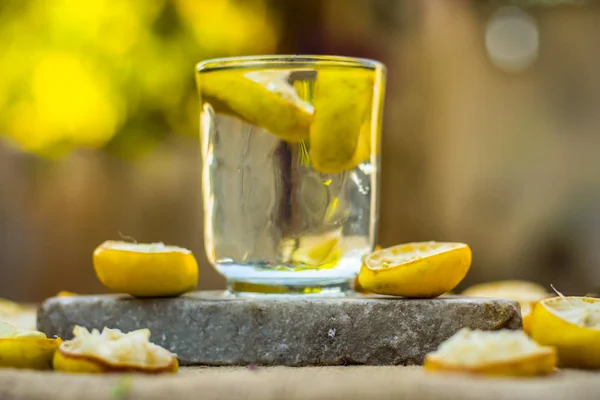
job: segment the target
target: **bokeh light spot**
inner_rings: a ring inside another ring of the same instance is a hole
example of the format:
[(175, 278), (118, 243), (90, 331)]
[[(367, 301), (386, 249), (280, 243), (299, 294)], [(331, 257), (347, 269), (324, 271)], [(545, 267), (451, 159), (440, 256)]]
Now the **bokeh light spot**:
[(487, 25), (485, 35), (485, 44), (488, 55), (493, 64), (504, 71), (511, 72), (520, 72), (531, 66), (537, 58), (539, 47), (539, 34), (537, 25), (531, 16), (520, 8), (512, 6), (504, 6), (494, 13)]

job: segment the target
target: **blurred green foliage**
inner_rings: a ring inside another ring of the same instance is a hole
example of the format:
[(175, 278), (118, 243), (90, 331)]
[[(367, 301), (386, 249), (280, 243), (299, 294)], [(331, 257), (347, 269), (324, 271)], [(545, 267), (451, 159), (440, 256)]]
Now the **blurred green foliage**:
[(0, 112), (0, 135), (18, 148), (50, 158), (59, 157), (78, 147), (105, 148), (122, 156), (133, 157), (141, 155), (167, 134), (196, 134), (197, 101), (194, 84), (193, 67), (199, 60), (220, 56), (273, 53), (276, 49), (279, 30), (273, 12), (264, 0), (85, 0), (32, 0), (12, 1), (0, 2)]

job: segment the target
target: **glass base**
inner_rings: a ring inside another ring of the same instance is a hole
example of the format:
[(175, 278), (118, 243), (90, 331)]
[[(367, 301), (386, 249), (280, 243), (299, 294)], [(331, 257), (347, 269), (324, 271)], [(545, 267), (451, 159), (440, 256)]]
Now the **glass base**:
[(287, 284), (280, 284), (269, 282), (249, 282), (227, 281), (227, 290), (230, 295), (239, 297), (274, 296), (286, 296), (290, 295), (299, 296), (303, 296), (307, 295), (312, 296), (337, 297), (344, 296), (351, 291), (351, 286), (350, 281), (318, 283), (308, 282), (291, 285)]

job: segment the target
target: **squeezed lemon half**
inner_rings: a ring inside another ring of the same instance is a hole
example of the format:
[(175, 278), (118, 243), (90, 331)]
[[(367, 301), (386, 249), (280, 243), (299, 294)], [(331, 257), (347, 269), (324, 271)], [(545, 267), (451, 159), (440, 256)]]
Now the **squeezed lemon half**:
[(312, 105), (300, 99), (292, 85), (288, 82), (289, 72), (284, 70), (246, 71), (222, 70), (198, 75), (198, 83), (202, 99), (210, 104), (216, 112), (229, 113), (240, 117), (244, 120), (267, 130), (287, 142), (299, 142), (308, 138), (313, 109)]
[(424, 369), (431, 371), (447, 371), (464, 372), (495, 376), (530, 376), (545, 375), (550, 373), (556, 368), (556, 352), (554, 348), (539, 345), (529, 338), (524, 332), (507, 330), (493, 331), (481, 331), (464, 328), (441, 344), (437, 350), (425, 356)]
[(52, 359), (57, 348), (62, 341), (59, 339), (53, 339), (47, 338), (45, 334), (38, 331), (18, 328), (6, 322), (0, 321), (0, 367), (16, 368), (23, 369), (36, 369), (43, 370), (52, 368)]
[(378, 294), (395, 295), (407, 297), (426, 298), (436, 297), (452, 290), (462, 281), (470, 267), (472, 258), (471, 251), (468, 245), (461, 243), (433, 242), (415, 242), (391, 247), (375, 251), (366, 257), (358, 276), (358, 282), (362, 290)]
[(533, 312), (531, 327), (532, 338), (541, 344), (555, 346), (558, 353), (559, 365), (566, 367), (600, 369), (600, 299), (588, 297), (569, 297), (559, 296), (537, 302)]
[(74, 338), (61, 344), (55, 354), (53, 363), (56, 370), (67, 372), (96, 373), (109, 372), (131, 372), (150, 373), (177, 372), (178, 364), (176, 356), (167, 350), (150, 342), (150, 332), (147, 328), (124, 333), (119, 330), (104, 328), (102, 332), (94, 329), (90, 333), (86, 328), (76, 325), (73, 331)]
[(538, 301), (552, 296), (545, 288), (533, 282), (514, 280), (507, 280), (501, 281), (485, 283), (474, 285), (464, 291), (462, 294), (466, 296), (494, 298), (504, 298), (517, 301), (520, 305), (523, 324), (523, 330), (530, 335), (533, 308)]
[(93, 257), (94, 269), (101, 283), (107, 288), (116, 292), (125, 293), (138, 297), (159, 297), (176, 296), (190, 291), (196, 288), (198, 281), (198, 265), (192, 252), (186, 249), (174, 246), (167, 246), (161, 243), (142, 244), (114, 241), (106, 241), (94, 251)]

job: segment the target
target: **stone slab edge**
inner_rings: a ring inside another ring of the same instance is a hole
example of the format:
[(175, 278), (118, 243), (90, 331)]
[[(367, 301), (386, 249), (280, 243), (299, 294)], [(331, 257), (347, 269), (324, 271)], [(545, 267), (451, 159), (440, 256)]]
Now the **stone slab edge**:
[(151, 341), (177, 354), (182, 365), (280, 365), (297, 366), (320, 365), (422, 365), (425, 354), (436, 349), (440, 343), (464, 327), (484, 330), (521, 329), (522, 322), (518, 303), (510, 300), (444, 296), (434, 299), (408, 299), (380, 296), (357, 295), (337, 298), (309, 297), (260, 297), (244, 299), (226, 296), (221, 292), (196, 292), (175, 298), (151, 299), (138, 299), (127, 296), (112, 295), (65, 297), (47, 299), (38, 309), (37, 328), (49, 336), (59, 336), (66, 340), (71, 338), (74, 325), (81, 325), (90, 329), (117, 328), (123, 331), (146, 328), (152, 331)]

